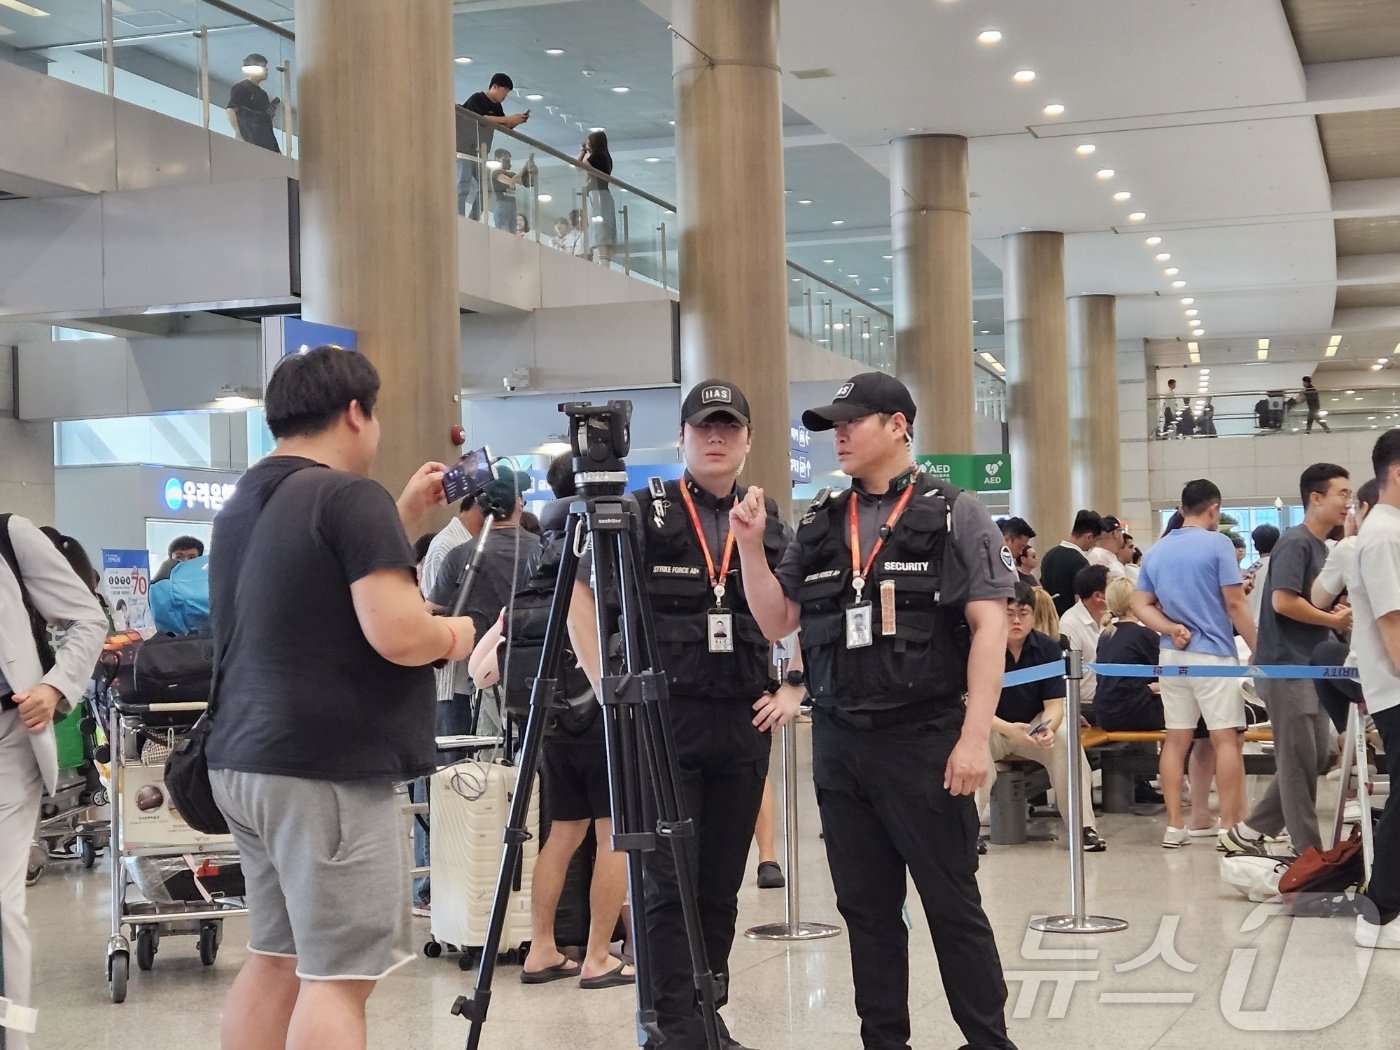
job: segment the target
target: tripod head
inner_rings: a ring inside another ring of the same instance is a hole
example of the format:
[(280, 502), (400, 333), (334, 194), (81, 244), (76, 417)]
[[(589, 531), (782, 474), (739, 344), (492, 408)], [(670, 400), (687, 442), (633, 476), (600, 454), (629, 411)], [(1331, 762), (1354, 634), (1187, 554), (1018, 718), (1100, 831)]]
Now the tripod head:
[(603, 405), (581, 402), (562, 403), (557, 407), (568, 417), (576, 486), (580, 496), (586, 499), (601, 496), (619, 496), (625, 491), (627, 480), (624, 459), (630, 452), (630, 422), (632, 403), (628, 400), (615, 400)]

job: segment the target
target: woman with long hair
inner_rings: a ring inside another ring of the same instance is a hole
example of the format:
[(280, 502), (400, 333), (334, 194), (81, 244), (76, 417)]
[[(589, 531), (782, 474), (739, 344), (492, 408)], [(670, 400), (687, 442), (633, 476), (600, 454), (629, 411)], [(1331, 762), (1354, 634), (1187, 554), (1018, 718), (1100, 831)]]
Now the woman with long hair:
[(616, 225), (615, 208), (609, 181), (601, 176), (610, 176), (614, 170), (606, 133), (600, 130), (590, 133), (582, 145), (578, 159), (579, 163), (590, 171), (586, 186), (589, 219), (588, 240), (592, 247), (594, 261), (610, 266), (616, 239)]

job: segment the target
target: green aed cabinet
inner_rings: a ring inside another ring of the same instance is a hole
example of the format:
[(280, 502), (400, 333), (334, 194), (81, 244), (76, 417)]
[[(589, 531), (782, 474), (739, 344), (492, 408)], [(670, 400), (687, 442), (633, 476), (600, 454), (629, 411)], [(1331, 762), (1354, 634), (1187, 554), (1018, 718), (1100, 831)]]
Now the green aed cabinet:
[(1009, 454), (936, 454), (917, 456), (917, 462), (923, 471), (961, 489), (976, 492), (1009, 492), (1012, 486), (1012, 472)]

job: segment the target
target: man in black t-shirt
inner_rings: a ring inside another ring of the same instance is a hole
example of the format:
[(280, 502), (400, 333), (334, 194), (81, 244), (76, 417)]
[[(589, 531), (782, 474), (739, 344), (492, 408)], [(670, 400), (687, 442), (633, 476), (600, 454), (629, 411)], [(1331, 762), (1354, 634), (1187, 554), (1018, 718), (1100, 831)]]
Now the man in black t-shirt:
[(273, 129), (272, 119), (281, 103), (280, 98), (270, 98), (260, 85), (269, 77), (268, 60), (262, 54), (254, 53), (244, 58), (242, 70), (246, 78), (233, 86), (225, 109), (237, 136), (248, 143), (276, 152), (280, 151)]
[(268, 1045), (283, 1045), (289, 1030), (336, 1034), (335, 1046), (365, 1046), (364, 1004), (378, 979), (414, 957), (409, 920), (409, 867), (406, 837), (386, 830), (402, 826), (398, 784), (435, 769), (433, 661), (465, 658), (475, 641), (471, 618), (431, 617), (415, 584), (415, 558), (406, 533), (443, 496), (441, 463), (427, 463), (415, 473), (397, 502), (369, 476), (379, 440), (378, 374), (365, 355), (331, 346), (284, 358), (270, 378), (265, 397), (266, 421), (277, 442), (274, 452), (250, 468), (214, 523), (210, 560), (212, 627), (220, 670), (206, 755), (214, 798), (230, 825), (245, 876), (251, 951), (224, 1004), (224, 1046), (242, 1043), (250, 1030)]
[(1077, 514), (1070, 538), (1047, 551), (1041, 556), (1040, 569), (1041, 586), (1052, 596), (1058, 614), (1062, 616), (1075, 604), (1074, 578), (1078, 571), (1089, 564), (1086, 554), (1097, 542), (1104, 529), (1104, 524), (1099, 515), (1090, 510), (1080, 510)]
[(495, 73), (486, 91), (473, 93), (463, 104), (463, 108), (479, 117), (458, 136), (458, 210), (460, 215), (468, 215), (474, 222), (480, 218), (482, 202), (482, 167), (491, 150), (495, 128), (514, 129), (529, 119), (529, 112), (507, 116), (502, 104), (514, 88), (513, 80), (506, 73)]

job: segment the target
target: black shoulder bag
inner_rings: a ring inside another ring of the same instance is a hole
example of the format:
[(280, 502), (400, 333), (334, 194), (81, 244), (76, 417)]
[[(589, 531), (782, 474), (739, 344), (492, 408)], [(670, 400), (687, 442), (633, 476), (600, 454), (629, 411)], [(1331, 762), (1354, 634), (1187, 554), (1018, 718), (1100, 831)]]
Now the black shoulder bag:
[[(166, 760), (164, 782), (175, 809), (193, 830), (209, 835), (227, 835), (230, 829), (224, 816), (213, 798), (206, 752), (214, 714), (223, 653), (216, 640), (214, 647), (214, 660), (207, 708), (187, 734), (177, 742)], [(279, 486), (294, 473), (313, 465), (308, 463), (289, 471), (268, 490), (248, 531), (248, 546), (263, 511)], [(241, 579), (240, 567), (230, 567)]]

